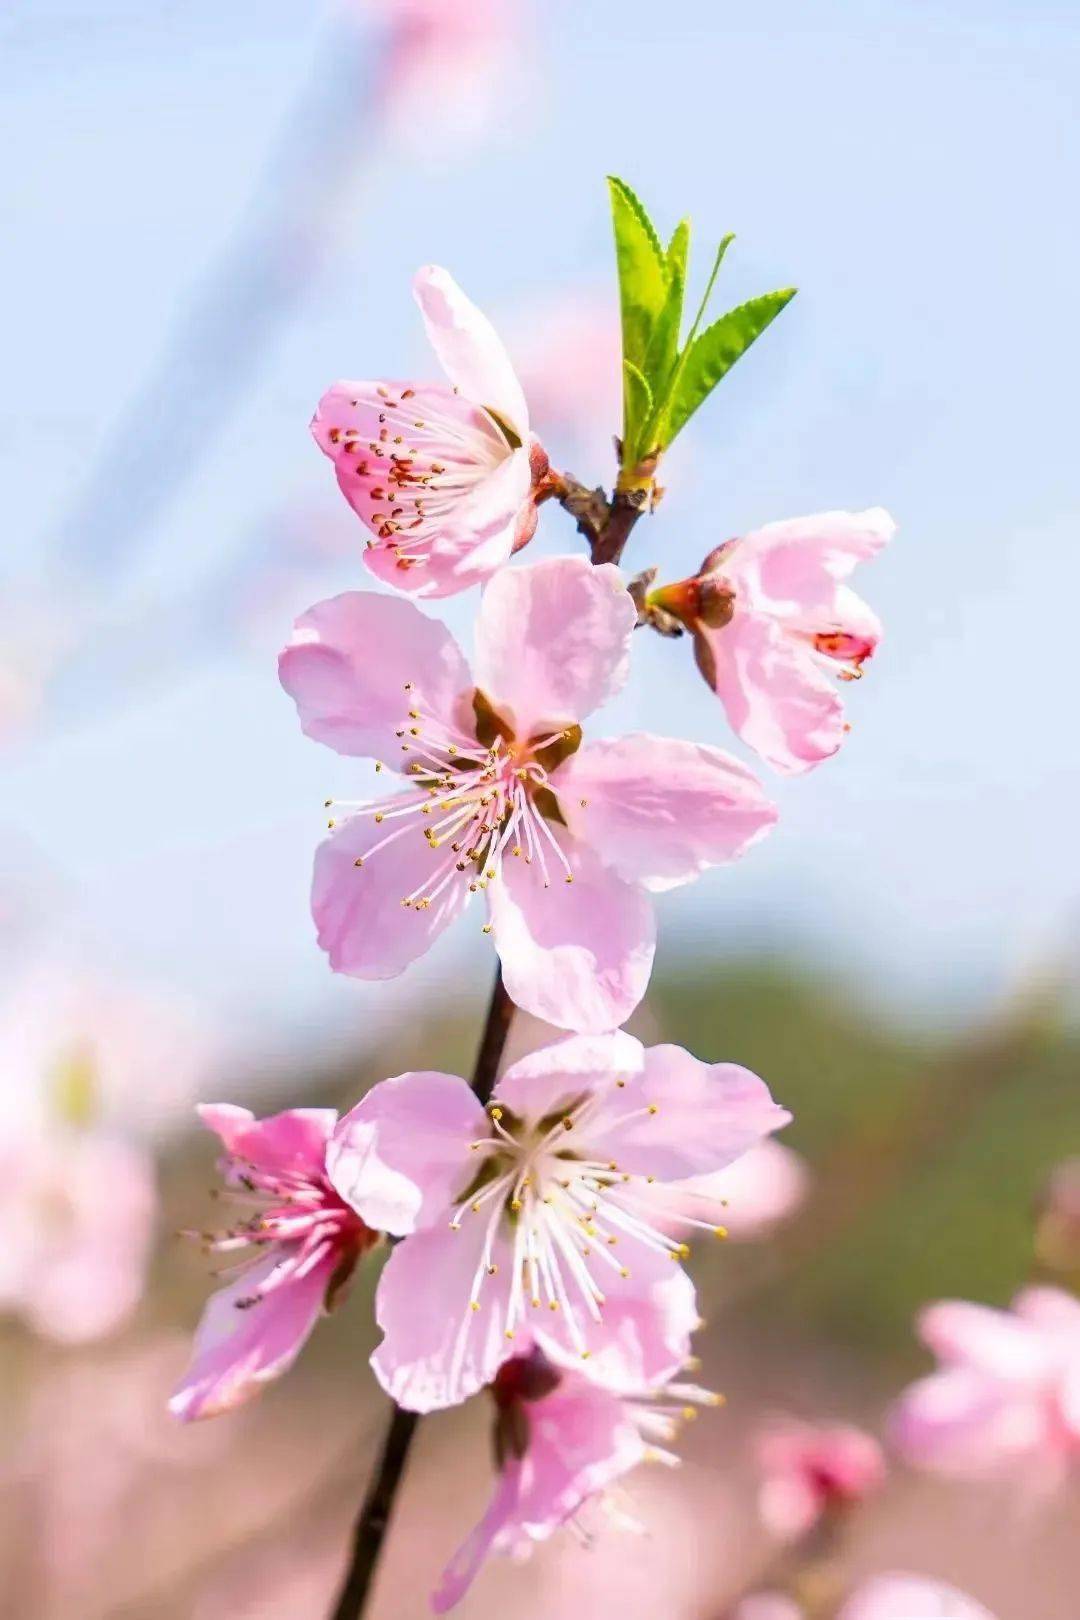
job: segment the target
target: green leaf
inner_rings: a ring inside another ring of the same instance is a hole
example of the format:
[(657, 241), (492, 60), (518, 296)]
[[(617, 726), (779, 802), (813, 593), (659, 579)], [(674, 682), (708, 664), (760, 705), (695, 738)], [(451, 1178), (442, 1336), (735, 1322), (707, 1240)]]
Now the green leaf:
[(663, 426), (662, 441), (665, 447), (670, 444), (715, 387), (794, 296), (795, 288), (786, 288), (754, 298), (721, 317), (691, 342), (684, 353)]
[(690, 221), (684, 218), (676, 229), (666, 255), (665, 270), (667, 281), (667, 290), (664, 302), (654, 322), (642, 370), (649, 383), (657, 409), (661, 409), (671, 381), (678, 355), (690, 237)]
[(631, 361), (623, 359), (623, 451), (622, 462), (624, 467), (634, 467), (645, 447), (641, 443), (643, 433), (652, 414), (653, 406), (653, 395), (647, 379)]
[(668, 290), (667, 260), (658, 236), (643, 206), (630, 188), (618, 178), (609, 177), (609, 183), (619, 280), (624, 358), (644, 374), (648, 348), (654, 324), (664, 305)]

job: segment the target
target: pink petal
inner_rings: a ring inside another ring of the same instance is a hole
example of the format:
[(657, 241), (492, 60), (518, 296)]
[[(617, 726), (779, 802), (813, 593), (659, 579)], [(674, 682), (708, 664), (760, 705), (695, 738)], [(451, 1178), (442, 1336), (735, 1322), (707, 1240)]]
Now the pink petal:
[(655, 921), (650, 900), (639, 888), (626, 884), (587, 849), (565, 836), (559, 840), (573, 871), (573, 883), (563, 882), (556, 863), (550, 888), (545, 888), (537, 865), (505, 859), (500, 878), (487, 889), (490, 915), (508, 993), (520, 1007), (555, 1026), (589, 1033), (610, 1030), (624, 1022), (645, 993), (655, 950)]
[(607, 1034), (569, 1036), (546, 1045), (519, 1059), (506, 1070), (496, 1088), (496, 1098), (529, 1120), (539, 1120), (584, 1093), (628, 1074), (641, 1072), (644, 1062), (644, 1049), (638, 1040), (622, 1030)]
[(768, 830), (779, 814), (750, 770), (732, 756), (709, 746), (639, 733), (587, 744), (563, 763), (552, 778), (552, 786), (573, 835), (601, 851), (606, 862), (628, 881), (642, 882), (655, 891), (688, 882), (706, 868), (735, 859)]
[[(600, 1322), (589, 1329), (588, 1380), (625, 1395), (660, 1386), (677, 1375), (685, 1366), (691, 1351), (691, 1338), (700, 1322), (694, 1286), (686, 1272), (662, 1255), (641, 1251), (635, 1253), (629, 1287), (608, 1293)], [(539, 1331), (545, 1324), (537, 1324), (537, 1338), (550, 1360), (579, 1371), (583, 1367), (579, 1354)]]
[(1041, 1451), (1047, 1444), (1048, 1407), (1039, 1394), (1004, 1386), (991, 1378), (965, 1368), (954, 1367), (917, 1381), (902, 1394), (890, 1413), (890, 1432), (895, 1446), (909, 1462), (926, 1469), (959, 1478), (992, 1478), (1020, 1457)]
[(524, 526), (535, 516), (528, 448), (509, 452), (440, 526), (424, 547), (424, 562), (404, 567), (393, 546), (382, 545), (366, 549), (363, 556), (370, 573), (397, 589), (424, 599), (442, 599), (484, 582), (509, 560)]
[[(454, 879), (426, 908), (406, 907), (402, 901), (415, 894), (422, 898), (431, 893), (446, 864), (447, 851), (430, 848), (416, 817), (378, 824), (370, 817), (357, 816), (341, 824), (316, 850), (311, 904), (320, 946), (327, 952), (332, 969), (358, 978), (379, 980), (393, 977), (424, 953), (462, 910), (468, 897), (467, 883)], [(402, 826), (401, 835), (372, 855), (375, 846)], [(399, 800), (392, 798), (385, 801), (388, 813)]]
[(1044, 1378), (1053, 1368), (1052, 1352), (1044, 1337), (1025, 1321), (1008, 1312), (964, 1301), (941, 1301), (922, 1310), (918, 1320), (918, 1332), (924, 1343), (942, 1360), (949, 1363), (964, 1363), (992, 1378), (1025, 1382)]
[(813, 620), (836, 615), (836, 586), (850, 575), (857, 563), (875, 555), (892, 539), (897, 525), (881, 507), (860, 512), (832, 511), (766, 525), (743, 538), (724, 559), (723, 572), (738, 592), (749, 592), (753, 607)]
[(449, 631), (407, 602), (375, 593), (348, 592), (314, 606), (297, 620), (292, 639), (279, 658), (280, 682), (296, 703), (303, 731), (343, 753), (383, 759), (392, 769), (403, 769), (409, 762), (396, 732), (410, 724), (409, 710), (420, 707), (440, 725), (453, 727), (473, 687), (467, 664)]
[(723, 1168), (791, 1120), (791, 1113), (774, 1103), (765, 1083), (749, 1071), (734, 1064), (708, 1065), (674, 1044), (647, 1048), (643, 1073), (629, 1077), (625, 1086), (582, 1126), (591, 1149), (630, 1174), (653, 1175), (661, 1181), (679, 1180)]
[(529, 1443), (523, 1462), (523, 1474), (516, 1514), (521, 1530), (533, 1540), (544, 1540), (580, 1508), (586, 1499), (600, 1492), (641, 1462), (645, 1452), (644, 1441), (618, 1398), (580, 1376), (568, 1376), (549, 1396), (528, 1405)]
[[(805, 1200), (810, 1175), (803, 1158), (784, 1144), (767, 1137), (723, 1170), (665, 1185), (658, 1193), (658, 1206), (715, 1224), (723, 1225), (733, 1240), (751, 1240), (770, 1232), (775, 1224), (789, 1216)], [(681, 1231), (676, 1222), (671, 1227), (672, 1232)]]
[(529, 415), (524, 395), (507, 352), (487, 317), (467, 298), (447, 271), (437, 266), (425, 266), (414, 277), (414, 290), (427, 330), (428, 337), (452, 385), (468, 400), (495, 411), (524, 443), (529, 434)]
[(456, 1606), (466, 1594), (483, 1564), (500, 1538), (505, 1535), (513, 1536), (518, 1514), (518, 1504), (522, 1483), (522, 1463), (510, 1457), (499, 1473), (494, 1494), (483, 1516), (445, 1568), (431, 1597), (431, 1606), (434, 1613), (443, 1614)]
[(337, 1257), (331, 1253), (326, 1260), (297, 1281), (287, 1281), (264, 1294), (257, 1304), (242, 1309), (236, 1302), (250, 1298), (275, 1277), (280, 1267), (294, 1263), (276, 1251), (208, 1301), (195, 1338), (193, 1359), (168, 1405), (173, 1415), (186, 1421), (218, 1415), (233, 1409), (255, 1396), (263, 1384), (278, 1377), (292, 1365), (319, 1317)]
[(1069, 1348), (1080, 1363), (1080, 1300), (1058, 1288), (1043, 1286), (1024, 1289), (1013, 1302), (1013, 1309), (1020, 1320), (1061, 1343), (1062, 1348)]
[(740, 1601), (732, 1613), (731, 1620), (806, 1620), (805, 1611), (793, 1600), (780, 1592), (763, 1592), (752, 1594)]
[(227, 1104), (203, 1104), (197, 1110), (202, 1123), (219, 1136), (228, 1153), (247, 1160), (266, 1170), (295, 1171), (322, 1175), (327, 1145), (337, 1119), (336, 1110), (313, 1108), (290, 1109), (257, 1121), (249, 1110)]
[[(489, 1259), (499, 1270), (491, 1277), (484, 1269), (486, 1221), (478, 1217), (465, 1220), (458, 1231), (447, 1224), (416, 1232), (394, 1249), (379, 1281), (375, 1304), (376, 1319), (385, 1336), (370, 1361), (383, 1388), (400, 1406), (423, 1412), (456, 1405), (491, 1382), (502, 1363), (517, 1351), (514, 1342), (506, 1338), (505, 1325), (512, 1266), (505, 1237), (496, 1236)], [(470, 1309), (474, 1297), (481, 1309)]]
[(438, 1072), (410, 1072), (376, 1084), (339, 1123), (327, 1154), (327, 1173), (333, 1186), (370, 1228), (398, 1236), (448, 1218), (446, 1213), (467, 1186), (477, 1166), (469, 1144), (490, 1133), (483, 1107), (460, 1077)]
[(720, 630), (703, 629), (700, 633), (712, 653), (711, 681), (735, 733), (775, 769), (788, 775), (803, 772), (838, 751), (844, 737), (844, 706), (832, 680), (815, 662), (811, 648), (785, 632), (778, 621), (765, 613), (737, 608), (730, 622)]
[(476, 632), (476, 682), (498, 709), (511, 712), (519, 736), (535, 735), (540, 727), (579, 721), (621, 688), (628, 674), (630, 642), (637, 611), (613, 565), (594, 567), (583, 557), (558, 557), (498, 574), (484, 589)]
[(954, 1588), (918, 1576), (890, 1573), (872, 1578), (858, 1589), (841, 1608), (838, 1620), (996, 1620), (987, 1609)]

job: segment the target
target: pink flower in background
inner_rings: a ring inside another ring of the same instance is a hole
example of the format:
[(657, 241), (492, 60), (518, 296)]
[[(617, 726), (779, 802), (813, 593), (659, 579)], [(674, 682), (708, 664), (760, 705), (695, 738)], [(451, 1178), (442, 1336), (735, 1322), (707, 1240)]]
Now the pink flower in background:
[(1016, 1479), (1022, 1464), (1029, 1482), (1052, 1487), (1080, 1455), (1080, 1301), (1056, 1288), (1036, 1287), (1019, 1293), (1008, 1312), (962, 1301), (942, 1301), (922, 1311), (917, 1325), (921, 1338), (942, 1364), (938, 1371), (916, 1382), (901, 1396), (893, 1411), (891, 1425), (894, 1442), (909, 1461), (926, 1469), (958, 1477), (979, 1478), (1007, 1472)]
[(667, 1379), (685, 1362), (696, 1317), (693, 1290), (677, 1263), (687, 1251), (655, 1226), (652, 1187), (728, 1164), (790, 1118), (757, 1077), (734, 1065), (706, 1065), (674, 1045), (644, 1049), (634, 1038), (618, 1034), (564, 1039), (523, 1058), (506, 1070), (487, 1112), (461, 1078), (439, 1073), (410, 1073), (376, 1085), (340, 1123), (326, 1161), (334, 1185), (367, 1223), (393, 1234), (412, 1234), (394, 1250), (380, 1280), (375, 1313), (385, 1336), (372, 1361), (381, 1383), (399, 1404), (420, 1411), (454, 1404), (492, 1381), (502, 1363), (518, 1353), (523, 1332), (553, 1360), (577, 1365), (588, 1358), (591, 1376), (617, 1388)]
[(193, 1360), (168, 1405), (175, 1416), (187, 1420), (217, 1415), (241, 1405), (291, 1366), (320, 1316), (338, 1301), (360, 1256), (378, 1241), (379, 1234), (369, 1229), (335, 1192), (325, 1173), (326, 1148), (338, 1116), (330, 1109), (294, 1109), (257, 1121), (248, 1109), (222, 1104), (201, 1106), (200, 1118), (221, 1137), (226, 1153), (221, 1166), (230, 1191), (223, 1196), (248, 1211), (229, 1232), (205, 1237), (209, 1251), (242, 1255), (229, 1284), (210, 1299), (196, 1333)]
[(693, 1385), (672, 1383), (634, 1398), (622, 1397), (575, 1372), (553, 1364), (536, 1345), (528, 1345), (501, 1366), (489, 1389), (496, 1408), (494, 1447), (498, 1474), (495, 1492), (487, 1512), (448, 1565), (431, 1601), (436, 1614), (448, 1611), (464, 1597), (485, 1559), (493, 1552), (522, 1557), (649, 1456), (675, 1465), (679, 1459), (665, 1447), (676, 1437), (681, 1417), (695, 1415), (697, 1404), (718, 1404), (719, 1398)]
[(341, 381), (323, 395), (311, 426), (318, 445), (333, 461), (342, 492), (372, 534), (364, 554), (369, 571), (398, 589), (427, 597), (446, 597), (485, 580), (531, 538), (537, 523), (536, 493), (548, 470), (547, 456), (530, 432), (528, 407), (508, 355), (489, 321), (465, 296), (445, 270), (429, 266), (418, 273), (413, 285), (430, 340), (452, 385), (396, 382)]
[(782, 1592), (767, 1591), (752, 1594), (739, 1602), (731, 1615), (731, 1620), (806, 1620), (804, 1611), (800, 1605)]
[(507, 990), (518, 1006), (561, 1028), (600, 1032), (621, 1024), (644, 994), (654, 954), (655, 922), (648, 892), (685, 883), (707, 867), (735, 858), (767, 831), (777, 815), (752, 773), (729, 755), (706, 746), (641, 734), (582, 745), (581, 720), (623, 686), (636, 612), (615, 568), (564, 556), (500, 574), (484, 591), (477, 624), (475, 677), (448, 631), (405, 601), (352, 592), (318, 605), (301, 618), (280, 662), (281, 683), (295, 700), (304, 732), (345, 754), (375, 756), (413, 779), (406, 790), (390, 798), (341, 804), (346, 816), (316, 853), (312, 903), (320, 943), (335, 970), (365, 979), (391, 978), (425, 952), (476, 891), (484, 891)]
[(595, 464), (605, 471), (614, 458), (613, 436), (618, 432), (622, 414), (622, 354), (617, 299), (607, 290), (581, 288), (534, 300), (524, 316), (511, 330), (511, 346), (533, 419), (549, 446), (561, 440), (569, 451), (584, 458), (586, 467)]
[(758, 1461), (762, 1479), (759, 1495), (759, 1510), (762, 1521), (773, 1536), (782, 1541), (796, 1541), (812, 1529), (825, 1514), (852, 1507), (876, 1493), (884, 1483), (886, 1471), (882, 1449), (872, 1435), (850, 1425), (814, 1425), (788, 1420), (772, 1425), (758, 1441)]
[(880, 507), (857, 513), (838, 511), (773, 523), (714, 549), (695, 578), (658, 590), (651, 599), (687, 624), (692, 631), (698, 667), (723, 704), (730, 724), (740, 737), (778, 771), (799, 774), (838, 751), (847, 729), (843, 704), (830, 676), (855, 680), (881, 638), (878, 618), (846, 583), (856, 564), (880, 551), (896, 531), (892, 519)]
[(520, 75), (527, 7), (524, 0), (379, 0), (366, 6), (390, 32), (389, 51), (378, 82), (383, 117), (389, 122), (395, 150), (404, 142), (422, 156), (442, 155), (482, 136), (496, 116), (502, 134), (510, 106), (521, 97), (507, 92)]
[(82, 1343), (105, 1336), (125, 1324), (141, 1298), (154, 1231), (157, 1206), (153, 1161), (143, 1149), (94, 1129), (81, 1130), (58, 1127), (51, 1131), (33, 1130), (17, 1137), (8, 1134), (0, 1145), (0, 1309), (19, 1316), (37, 1333), (64, 1343)]
[(696, 1177), (664, 1189), (662, 1203), (667, 1211), (698, 1218), (713, 1227), (722, 1226), (731, 1239), (750, 1241), (768, 1235), (778, 1223), (792, 1215), (805, 1199), (810, 1175), (802, 1157), (784, 1144), (769, 1138), (755, 1146), (726, 1168), (712, 1174)]
[(841, 1608), (837, 1620), (995, 1620), (989, 1611), (970, 1597), (945, 1584), (914, 1575), (888, 1573), (873, 1578), (861, 1586)]

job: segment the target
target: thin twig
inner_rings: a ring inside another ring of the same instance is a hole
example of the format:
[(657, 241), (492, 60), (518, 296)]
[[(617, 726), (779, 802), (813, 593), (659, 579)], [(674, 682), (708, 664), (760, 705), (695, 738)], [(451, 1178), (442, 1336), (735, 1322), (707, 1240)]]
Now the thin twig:
[[(395, 1406), (385, 1435), (379, 1461), (369, 1484), (355, 1527), (349, 1564), (332, 1615), (332, 1620), (359, 1620), (369, 1594), (420, 1415)], [(471, 1081), (473, 1091), (483, 1104), (490, 1099), (515, 1008), (505, 989), (500, 969), (496, 977)]]

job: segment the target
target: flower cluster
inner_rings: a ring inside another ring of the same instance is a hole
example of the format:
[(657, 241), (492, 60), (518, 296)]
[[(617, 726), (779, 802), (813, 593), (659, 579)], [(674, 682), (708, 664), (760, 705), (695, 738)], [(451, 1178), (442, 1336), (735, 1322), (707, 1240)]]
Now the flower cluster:
[[(305, 612), (280, 658), (280, 677), (307, 736), (394, 779), (389, 794), (328, 800), (328, 835), (316, 853), (312, 905), (319, 943), (335, 971), (370, 981), (399, 975), (479, 896), (508, 1000), (564, 1033), (495, 1076), (410, 1072), (376, 1083), (348, 1114), (298, 1108), (262, 1121), (224, 1104), (201, 1111), (225, 1146), (226, 1199), (244, 1212), (207, 1247), (238, 1254), (237, 1272), (209, 1305), (173, 1411), (188, 1419), (235, 1407), (290, 1364), (320, 1315), (338, 1300), (359, 1258), (386, 1238), (393, 1245), (377, 1286), (375, 1376), (400, 1408), (426, 1413), (483, 1394), (492, 1412), (497, 1481), (489, 1510), (448, 1566), (433, 1601), (439, 1612), (458, 1602), (489, 1550), (519, 1552), (545, 1537), (647, 1456), (667, 1459), (680, 1420), (719, 1399), (685, 1379), (699, 1311), (685, 1264), (694, 1236), (727, 1236), (717, 1214), (724, 1174), (747, 1155), (781, 1167), (782, 1193), (756, 1219), (768, 1220), (797, 1198), (800, 1172), (768, 1139), (791, 1118), (756, 1075), (733, 1063), (703, 1061), (676, 1045), (645, 1046), (620, 1028), (646, 992), (655, 953), (654, 896), (743, 856), (774, 824), (778, 812), (749, 766), (711, 742), (645, 734), (595, 736), (591, 716), (627, 683), (636, 629), (690, 630), (700, 666), (740, 738), (778, 771), (803, 770), (836, 751), (847, 728), (831, 672), (852, 680), (876, 648), (881, 628), (847, 580), (892, 534), (884, 512), (836, 513), (770, 526), (718, 548), (694, 578), (647, 593), (618, 568), (623, 543), (648, 502), (657, 458), (694, 405), (680, 404), (706, 331), (676, 355), (684, 262), (665, 268), (675, 344), (652, 379), (669, 404), (623, 430), (621, 476), (610, 506), (551, 468), (506, 349), (444, 269), (426, 268), (415, 279), (416, 298), (446, 381), (338, 381), (321, 399), (312, 428), (366, 534), (365, 565), (386, 590), (346, 592)], [(512, 566), (550, 500), (567, 507), (592, 551)], [(471, 665), (445, 626), (416, 605), (481, 586)], [(847, 1446), (827, 1478), (807, 1460), (799, 1489), (856, 1494), (877, 1463)], [(767, 295), (745, 348), (792, 295)], [(615, 229), (634, 228), (622, 187)]]

